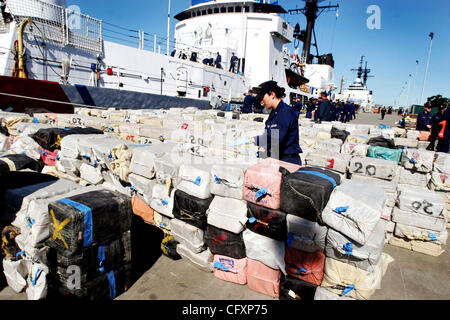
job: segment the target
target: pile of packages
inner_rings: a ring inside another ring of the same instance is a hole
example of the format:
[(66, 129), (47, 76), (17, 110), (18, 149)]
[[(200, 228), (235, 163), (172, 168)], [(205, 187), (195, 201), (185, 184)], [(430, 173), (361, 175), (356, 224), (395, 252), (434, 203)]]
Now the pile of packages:
[[(161, 110), (104, 110), (79, 108), (74, 115), (52, 114), (28, 115), (1, 113), (0, 154), (0, 174), (37, 174), (36, 183), (3, 188), (5, 206), (16, 208), (9, 211), (9, 221), (3, 222), (7, 256), (3, 262), (8, 284), (18, 292), (26, 289), (30, 299), (45, 298), (47, 287), (54, 283), (61, 294), (91, 299), (114, 298), (130, 286), (130, 212), (165, 232), (161, 247), (163, 254), (175, 260), (181, 258), (222, 280), (246, 286), (250, 289), (279, 299), (369, 299), (380, 285), (392, 257), (382, 252), (386, 242), (426, 254), (439, 255), (447, 239), (450, 159), (448, 155), (424, 150), (428, 144), (420, 140), (423, 134), (417, 131), (334, 122), (317, 124), (307, 119), (300, 118), (300, 144), (303, 150), (303, 167), (268, 158), (259, 159), (255, 145), (236, 145), (232, 142), (263, 134), (266, 115), (238, 115), (231, 112), (199, 111), (194, 108)], [(67, 269), (74, 266), (81, 270), (81, 283), (73, 284)], [(46, 283), (41, 273), (54, 277), (56, 281)], [(51, 181), (40, 181), (49, 176)]]

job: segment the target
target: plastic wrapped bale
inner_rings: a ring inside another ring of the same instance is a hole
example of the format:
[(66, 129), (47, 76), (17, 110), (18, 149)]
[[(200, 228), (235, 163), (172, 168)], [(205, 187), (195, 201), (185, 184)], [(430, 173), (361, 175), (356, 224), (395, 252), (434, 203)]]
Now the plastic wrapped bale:
[(450, 173), (450, 155), (446, 153), (438, 152), (437, 153), (436, 151), (434, 164), (433, 171), (441, 173)]
[[(83, 150), (87, 152), (90, 159), (91, 164), (99, 163), (102, 167), (107, 168), (112, 171), (114, 171), (113, 163), (116, 161), (121, 161), (120, 157), (122, 156), (121, 152), (128, 151), (128, 147), (134, 144), (127, 141), (123, 141), (110, 136), (105, 137), (100, 137), (94, 138), (84, 139), (79, 142), (80, 149), (80, 153), (83, 158), (84, 154)], [(131, 159), (132, 152), (131, 150), (129, 156)]]
[(170, 222), (170, 227), (174, 238), (178, 243), (183, 244), (183, 246), (194, 253), (199, 253), (205, 250), (206, 248), (204, 241), (204, 231), (196, 227), (177, 219), (172, 219)]
[(191, 251), (182, 244), (178, 244), (176, 249), (178, 254), (183, 258), (191, 262), (194, 266), (203, 271), (208, 272), (213, 272), (214, 269), (213, 264), (214, 256), (209, 249), (207, 249), (199, 253), (195, 253)]
[(418, 148), (418, 141), (417, 139), (401, 138), (394, 138), (394, 143), (396, 147), (401, 147), (414, 148)]
[(405, 238), (409, 240), (418, 240), (426, 242), (431, 242), (445, 246), (447, 242), (448, 237), (448, 233), (446, 229), (440, 232), (419, 228), (412, 226), (405, 225), (400, 223), (396, 223), (395, 229), (394, 231), (394, 235), (399, 238)]
[(128, 176), (129, 182), (131, 185), (131, 190), (136, 192), (141, 195), (149, 197), (152, 194), (154, 186), (156, 185), (156, 181), (155, 179), (151, 179), (151, 180), (141, 176), (135, 174), (131, 174)]
[(106, 136), (94, 134), (95, 135), (82, 135), (74, 134), (76, 135), (71, 135), (63, 137), (61, 141), (60, 148), (61, 146), (60, 154), (61, 156), (73, 159), (77, 159), (80, 155), (91, 155), (90, 145), (85, 143), (81, 143), (81, 147), (85, 147), (80, 150), (80, 141), (87, 139), (102, 137), (102, 138), (106, 138)]
[(31, 261), (23, 259), (16, 260), (14, 257), (14, 259), (4, 258), (2, 264), (3, 268), (3, 272), (5, 276), (8, 285), (14, 292), (18, 293), (23, 292), (27, 285), (27, 280), (29, 272), (31, 265)]
[(211, 225), (224, 230), (237, 234), (241, 233), (245, 228), (248, 219), (247, 216), (247, 205), (245, 201), (241, 200), (227, 198), (215, 196), (212, 201), (207, 211), (207, 224)]
[(68, 284), (62, 283), (59, 289), (59, 293), (67, 299), (69, 298), (76, 299), (94, 301), (105, 301), (112, 300), (119, 296), (128, 290), (132, 283), (132, 271), (131, 264), (129, 263), (118, 269), (102, 274), (78, 289), (77, 289), (72, 282), (69, 289)]
[(154, 224), (154, 210), (142, 199), (138, 196), (137, 195), (133, 195), (132, 200), (132, 209), (134, 214), (141, 217), (145, 222), (152, 224)]
[(381, 281), (387, 270), (389, 264), (393, 262), (393, 258), (385, 253), (383, 253), (373, 272), (369, 272), (331, 258), (325, 259), (324, 277), (321, 286), (334, 293), (354, 298), (360, 300), (369, 300), (376, 290), (381, 288)]
[(333, 125), (330, 123), (314, 123), (313, 126), (313, 128), (316, 128), (321, 131), (325, 132), (330, 133)]
[(436, 217), (443, 216), (445, 212), (446, 206), (445, 202), (439, 194), (430, 190), (423, 188), (407, 185), (400, 184), (398, 188), (398, 192), (399, 192), (397, 204), (400, 210), (406, 211), (413, 212), (429, 216)]
[(299, 300), (310, 301), (314, 300), (315, 293), (318, 287), (319, 286), (304, 281), (288, 275), (287, 276), (281, 275), (280, 286), (280, 300)]
[(314, 166), (328, 169), (342, 173), (346, 173), (349, 164), (352, 157), (349, 155), (334, 152), (330, 151), (316, 151), (308, 154), (306, 158), (306, 162), (308, 166)]
[(359, 175), (388, 180), (393, 180), (396, 176), (398, 165), (396, 162), (392, 161), (373, 158), (368, 157), (362, 158), (355, 158), (357, 157), (351, 159), (349, 168), (349, 172), (353, 175)]
[(290, 248), (286, 248), (285, 257), (286, 266), (286, 270), (287, 274), (304, 281), (315, 285), (320, 286), (323, 278), (323, 273), (325, 258), (325, 254), (321, 251), (317, 251), (313, 253), (309, 253), (301, 251), (296, 249)]
[(86, 135), (94, 134), (103, 135), (103, 131), (97, 129), (91, 128), (52, 128), (48, 129), (41, 129), (31, 136), (42, 148), (49, 150), (61, 149), (61, 140), (66, 136), (76, 134), (88, 134)]
[(329, 132), (319, 131), (316, 136), (317, 141), (329, 140), (332, 139), (331, 134)]
[(386, 138), (382, 136), (378, 136), (372, 137), (372, 134), (371, 137), (367, 143), (368, 145), (373, 146), (378, 146), (386, 148), (395, 149), (395, 144), (393, 140), (391, 139)]
[(79, 169), (80, 169), (83, 162), (81, 160), (69, 158), (64, 157), (60, 155), (58, 155), (56, 162), (56, 167), (59, 172), (65, 173), (73, 177), (79, 177)]
[(448, 173), (444, 173), (434, 172), (434, 170), (431, 174), (431, 178), (429, 186), (431, 190), (438, 191), (450, 192), (450, 174)]
[(49, 246), (61, 250), (65, 250), (75, 253), (80, 250), (93, 244), (99, 244), (104, 242), (111, 238), (117, 237), (130, 229), (132, 216), (131, 199), (118, 193), (103, 190), (89, 192), (60, 200), (49, 204), (49, 212), (52, 218), (51, 231), (53, 235), (48, 242)]
[(378, 146), (370, 146), (368, 150), (367, 157), (387, 160), (399, 163), (401, 162), (403, 151), (400, 149), (395, 150)]
[(436, 257), (440, 256), (445, 251), (441, 245), (437, 243), (421, 241), (422, 240), (412, 240), (401, 238), (394, 237), (390, 238), (388, 243), (391, 245), (409, 250), (420, 253)]
[(179, 169), (179, 175), (180, 181), (177, 187), (179, 190), (189, 194), (200, 199), (207, 199), (212, 196), (211, 191), (211, 183), (210, 174), (211, 166), (204, 164), (200, 166), (190, 165), (181, 165)]
[(213, 199), (213, 197), (206, 199), (200, 199), (186, 193), (182, 191), (177, 189), (174, 195), (174, 202), (173, 213), (174, 217), (180, 220), (188, 223), (203, 230), (206, 228), (207, 222), (207, 211)]
[(242, 259), (246, 257), (246, 250), (242, 233), (237, 234), (208, 225), (204, 233), (204, 241), (207, 246), (213, 254), (217, 255), (221, 255), (238, 259)]
[(279, 269), (275, 269), (271, 268), (263, 263), (259, 261), (248, 258), (247, 277), (247, 284), (249, 289), (272, 297), (277, 299), (279, 296), (281, 273)]
[(133, 149), (133, 155), (130, 166), (130, 170), (131, 172), (147, 178), (149, 179), (153, 179), (156, 173), (155, 166), (155, 158), (160, 157), (172, 151), (176, 144), (174, 143), (162, 143), (164, 144), (159, 144), (142, 147)]
[(321, 287), (318, 287), (316, 291), (314, 296), (314, 300), (356, 300), (356, 299), (349, 297), (341, 295), (339, 295), (330, 291), (325, 288)]
[(1, 121), (1, 126), (6, 128), (9, 134), (12, 135), (17, 135), (18, 133), (17, 129), (17, 125), (22, 122), (32, 122), (33, 118), (28, 115), (24, 114), (16, 113), (8, 113), (10, 114), (6, 114), (0, 119)]
[(281, 186), (281, 210), (286, 213), (302, 217), (311, 221), (315, 222), (318, 218), (327, 204), (330, 197), (333, 191), (341, 182), (340, 176), (328, 170), (317, 168), (305, 167), (294, 173), (290, 174), (282, 169), (283, 173), (283, 180)]
[(269, 158), (263, 160), (252, 166), (245, 172), (244, 195), (244, 200), (273, 209), (280, 209), (281, 203), (281, 187), (282, 175), (280, 171), (280, 167), (284, 168), (289, 172), (294, 172), (301, 168), (299, 166)]
[(446, 229), (447, 221), (446, 217), (442, 214), (438, 216), (431, 216), (420, 213), (410, 212), (404, 211), (396, 207), (395, 207), (392, 213), (392, 220), (393, 222), (415, 227), (432, 231), (441, 232)]
[(347, 124), (346, 129), (351, 135), (355, 135), (364, 136), (369, 134), (369, 132), (371, 132), (374, 126), (373, 125), (361, 124), (354, 124), (356, 125), (351, 124)]
[(211, 169), (211, 193), (215, 195), (230, 198), (239, 199), (243, 199), (243, 195), (244, 183), (245, 172), (248, 166), (243, 164), (241, 165), (237, 164), (235, 167), (232, 163), (226, 163), (223, 165), (213, 165)]
[(246, 256), (250, 259), (259, 261), (263, 263), (267, 266), (273, 269), (280, 269), (282, 273), (286, 274), (285, 265), (285, 243), (280, 241), (274, 240), (256, 233), (247, 229), (243, 233), (243, 237), (245, 245), (246, 251)]
[(327, 244), (325, 252), (326, 256), (354, 266), (369, 272), (373, 272), (381, 256), (385, 241), (385, 237), (386, 221), (380, 219), (375, 228), (364, 245), (360, 245), (342, 234), (332, 229), (328, 230), (327, 240)]
[(430, 180), (432, 176), (428, 173), (423, 173), (406, 169), (402, 167), (399, 167), (399, 180), (403, 184), (411, 185), (423, 188), (427, 188)]
[(319, 139), (317, 140), (314, 148), (317, 150), (322, 151), (327, 151), (337, 153), (339, 153), (341, 149), (342, 144), (343, 144), (342, 140), (333, 138), (334, 139), (322, 140), (324, 139)]
[(286, 240), (287, 229), (286, 218), (286, 213), (279, 210), (271, 209), (250, 203), (247, 203), (247, 207), (248, 209), (247, 213), (249, 218), (246, 225), (247, 229), (248, 229), (259, 234), (275, 240), (284, 241)]
[(98, 167), (95, 167), (85, 163), (81, 163), (83, 164), (80, 167), (80, 177), (85, 180), (89, 183), (94, 185), (98, 185), (102, 183), (104, 180), (102, 173), (101, 167), (97, 166)]
[(433, 169), (433, 165), (435, 157), (435, 152), (426, 150), (410, 149), (409, 148), (404, 151), (402, 159), (402, 165), (407, 169), (423, 173), (430, 173)]
[(154, 214), (154, 225), (160, 229), (167, 235), (172, 235), (171, 229), (170, 226), (170, 222), (172, 219), (155, 211)]
[(29, 157), (35, 160), (39, 160), (41, 156), (41, 148), (31, 137), (27, 136), (21, 136), (23, 137), (19, 137), (15, 140), (10, 143), (9, 153), (22, 154), (24, 154)]
[(29, 169), (33, 171), (39, 172), (43, 169), (43, 164), (31, 158), (26, 155), (20, 154), (10, 154), (12, 155), (7, 155), (0, 157), (0, 175), (2, 175), (6, 172), (20, 171), (21, 170)]
[(288, 234), (287, 241), (287, 247), (297, 249), (306, 252), (313, 253), (317, 251), (323, 251), (325, 247), (326, 238), (328, 229), (324, 226), (319, 225), (317, 222), (313, 222), (293, 215), (287, 214), (287, 230)]
[(344, 144), (347, 138), (350, 134), (348, 131), (342, 130), (339, 129), (333, 126), (330, 132), (331, 133), (331, 137), (334, 138), (342, 140), (342, 141)]
[(369, 137), (366, 135), (361, 136), (359, 135), (349, 135), (346, 140), (345, 143), (363, 144), (367, 144), (368, 140), (369, 142)]
[(69, 283), (75, 266), (80, 276), (80, 284), (83, 288), (87, 284), (103, 274), (115, 270), (119, 269), (127, 264), (131, 263), (132, 256), (131, 253), (131, 232), (127, 231), (117, 238), (104, 243), (101, 245), (93, 245), (82, 250), (78, 254), (73, 254), (68, 251), (57, 251), (55, 255), (57, 260), (54, 262), (56, 266), (56, 273), (60, 284)]
[(177, 260), (181, 259), (181, 256), (177, 253), (176, 248), (179, 243), (174, 239), (173, 235), (165, 235), (161, 243), (161, 250), (163, 254), (173, 260)]
[(236, 259), (229, 257), (218, 255), (214, 255), (214, 276), (219, 279), (230, 282), (243, 285), (247, 284), (247, 258), (240, 259)]
[(156, 211), (170, 218), (174, 218), (173, 212), (174, 202), (174, 198), (176, 189), (172, 189), (169, 187), (158, 184), (156, 184), (153, 188), (151, 201), (150, 206)]
[(381, 217), (381, 215), (386, 199), (385, 193), (383, 189), (379, 187), (366, 188), (366, 185), (350, 180), (344, 183), (335, 189), (327, 205), (322, 214), (322, 219), (324, 223), (361, 245), (365, 244), (374, 230)]
[(179, 164), (177, 160), (180, 156), (176, 153), (172, 152), (159, 157), (155, 158), (154, 163), (156, 174), (156, 179), (159, 184), (166, 185), (168, 181), (174, 188), (177, 188), (179, 180), (178, 178), (179, 168)]
[(385, 205), (392, 208), (395, 206), (398, 194), (397, 193), (398, 185), (398, 181), (399, 176), (397, 174), (396, 179), (391, 181), (387, 180), (358, 175), (353, 175), (351, 180), (361, 183), (365, 184), (374, 185), (381, 188), (385, 191), (386, 197), (386, 201)]
[(365, 144), (355, 143), (351, 143), (347, 142), (342, 145), (341, 149), (341, 153), (344, 154), (350, 155), (354, 157), (361, 157), (363, 158), (367, 156), (367, 153), (369, 146)]

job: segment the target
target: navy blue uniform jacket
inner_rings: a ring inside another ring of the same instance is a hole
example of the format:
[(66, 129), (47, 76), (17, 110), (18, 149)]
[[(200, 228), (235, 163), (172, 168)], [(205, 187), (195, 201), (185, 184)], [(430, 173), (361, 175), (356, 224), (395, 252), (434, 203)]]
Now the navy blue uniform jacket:
[(416, 130), (423, 131), (430, 131), (430, 129), (426, 126), (428, 125), (432, 125), (432, 117), (431, 113), (425, 113), (425, 111), (422, 112), (418, 114)]
[(272, 111), (265, 124), (265, 131), (263, 135), (255, 137), (256, 143), (257, 145), (266, 149), (269, 157), (273, 156), (272, 154), (272, 150), (278, 146), (272, 145), (272, 130), (279, 130), (279, 137), (278, 141), (279, 153), (279, 158), (281, 159), (287, 156), (294, 155), (298, 155), (303, 152), (299, 144), (299, 129), (298, 118), (293, 108), (282, 101), (281, 101), (275, 111)]
[(322, 102), (321, 100), (318, 110), (318, 118), (322, 121), (331, 121), (331, 111), (330, 102), (327, 100), (323, 100)]
[(254, 103), (254, 99), (252, 95), (247, 95), (244, 100), (244, 102), (242, 112), (245, 113), (252, 113), (252, 108)]

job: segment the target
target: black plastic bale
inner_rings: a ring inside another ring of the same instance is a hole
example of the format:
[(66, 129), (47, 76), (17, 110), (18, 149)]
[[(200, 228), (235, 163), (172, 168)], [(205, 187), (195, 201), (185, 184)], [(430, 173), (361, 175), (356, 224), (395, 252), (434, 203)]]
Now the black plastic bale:
[(286, 276), (282, 274), (280, 282), (280, 300), (301, 300), (310, 301), (314, 300), (315, 293), (317, 288), (317, 285), (312, 284), (288, 275)]
[(161, 249), (164, 255), (168, 257), (173, 260), (177, 260), (181, 259), (181, 256), (177, 253), (176, 248), (179, 243), (176, 241), (172, 235), (168, 235), (162, 240), (161, 245)]
[(331, 137), (334, 138), (342, 140), (344, 142), (345, 142), (347, 138), (350, 134), (348, 131), (338, 129), (334, 127), (332, 127), (331, 130)]
[[(340, 185), (340, 176), (328, 170), (312, 167), (305, 167), (294, 173), (291, 173), (284, 168), (279, 168), (282, 174), (281, 193), (281, 211), (290, 214), (301, 217), (314, 222), (320, 221), (320, 215), (327, 204), (335, 186)], [(310, 173), (315, 173), (323, 176), (319, 176)]]
[(367, 144), (370, 146), (378, 146), (392, 149), (396, 149), (398, 147), (396, 147), (394, 142), (392, 139), (388, 139), (382, 136), (378, 136), (370, 139)]
[(256, 117), (258, 118), (254, 118), (253, 121), (257, 122), (261, 122), (260, 123), (264, 121), (264, 118), (260, 117)]
[(80, 252), (83, 248), (104, 243), (112, 239), (120, 237), (120, 235), (131, 229), (132, 210), (131, 205), (131, 198), (116, 192), (103, 190), (99, 191), (93, 191), (57, 201), (49, 204), (49, 212), (51, 221), (50, 228), (50, 233), (53, 235), (47, 242), (49, 246), (58, 250), (74, 253)]
[(84, 249), (78, 254), (73, 254), (69, 252), (56, 251), (56, 272), (61, 282), (67, 281), (71, 274), (71, 268), (75, 267), (79, 268), (83, 283), (90, 281), (103, 273), (115, 270), (124, 265), (131, 262), (132, 257), (131, 248), (131, 232), (129, 231), (121, 235), (121, 237), (108, 242), (102, 245), (94, 245)]
[[(271, 209), (248, 202), (247, 204), (249, 221), (247, 222), (246, 227), (252, 231), (261, 235), (268, 237), (272, 239), (281, 241), (285, 241), (287, 237), (287, 230), (286, 213), (279, 210)], [(253, 222), (252, 218), (257, 220)]]
[(42, 161), (37, 161), (31, 158), (24, 154), (10, 154), (12, 155), (7, 155), (0, 157), (0, 177), (7, 172), (24, 170), (25, 169), (29, 169), (36, 172), (41, 172), (44, 165)]
[(174, 197), (174, 203), (173, 214), (176, 218), (180, 220), (196, 227), (200, 229), (205, 230), (207, 223), (207, 215), (206, 213), (214, 197), (211, 197), (207, 199), (200, 199), (184, 192), (180, 190), (176, 190)]
[(242, 233), (237, 234), (209, 225), (208, 225), (204, 233), (204, 241), (207, 246), (213, 254), (219, 255), (223, 255), (229, 257), (237, 259), (242, 259), (246, 257), (246, 251)]
[(47, 129), (41, 129), (31, 136), (42, 148), (51, 151), (58, 149), (60, 149), (60, 145), (61, 139), (68, 135), (81, 134), (95, 134), (104, 135), (103, 131), (93, 128), (49, 128)]
[[(128, 290), (132, 284), (131, 278), (132, 272), (131, 263), (128, 263), (116, 270), (107, 273), (101, 274), (93, 280), (86, 283), (77, 288), (74, 286), (76, 285), (74, 281), (64, 282), (61, 283), (58, 289), (60, 295), (67, 299), (97, 301), (106, 301), (114, 299)], [(113, 273), (114, 277), (111, 277)]]

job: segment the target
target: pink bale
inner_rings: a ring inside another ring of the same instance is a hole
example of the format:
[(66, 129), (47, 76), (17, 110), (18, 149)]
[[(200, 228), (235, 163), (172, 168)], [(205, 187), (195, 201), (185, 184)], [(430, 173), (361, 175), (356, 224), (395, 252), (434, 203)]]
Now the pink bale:
[(249, 289), (275, 298), (279, 298), (279, 292), (281, 273), (279, 269), (276, 270), (271, 268), (256, 260), (248, 259), (247, 276), (247, 282)]
[(225, 281), (232, 282), (238, 284), (245, 285), (247, 282), (247, 258), (240, 259), (236, 259), (228, 257), (221, 255), (214, 255), (214, 273), (215, 277)]
[(280, 199), (281, 194), (280, 192), (282, 177), (282, 175), (279, 171), (280, 166), (285, 168), (292, 173), (298, 171), (301, 167), (297, 165), (285, 162), (271, 158), (267, 158), (248, 168), (245, 174), (244, 187), (244, 200), (269, 208), (277, 210), (280, 209), (281, 200)]

